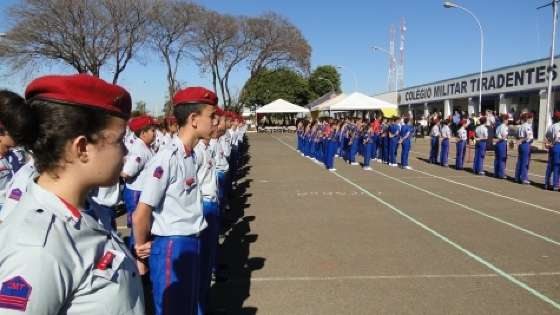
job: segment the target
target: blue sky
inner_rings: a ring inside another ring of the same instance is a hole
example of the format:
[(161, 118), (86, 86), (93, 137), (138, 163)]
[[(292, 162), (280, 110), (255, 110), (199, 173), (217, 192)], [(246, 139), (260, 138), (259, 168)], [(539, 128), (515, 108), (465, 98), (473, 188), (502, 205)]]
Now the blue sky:
[[(374, 53), (368, 48), (372, 45), (388, 46), (390, 25), (394, 23), (397, 30), (402, 16), (407, 22), (406, 47), (405, 87), (475, 72), (479, 70), (479, 30), (471, 16), (457, 9), (445, 9), (439, 0), (404, 0), (400, 1), (380, 0), (313, 1), (291, 0), (205, 0), (196, 2), (219, 12), (237, 15), (256, 15), (268, 11), (274, 11), (286, 17), (300, 29), (312, 47), (312, 67), (327, 64), (340, 65), (344, 92), (352, 92), (354, 88), (352, 72), (356, 74), (359, 91), (369, 94), (381, 93), (387, 89), (388, 56), (380, 52)], [(547, 57), (550, 48), (552, 17), (551, 8), (535, 9), (549, 0), (464, 0), (457, 2), (474, 12), (482, 23), (485, 33), (485, 48), (484, 69), (490, 69)], [(147, 101), (149, 110), (160, 111), (164, 100), (166, 88), (164, 67), (156, 55), (146, 53), (142, 55), (143, 62), (133, 62), (126, 70), (119, 82), (131, 92), (134, 102), (141, 100)], [(210, 76), (201, 73), (192, 62), (187, 62), (180, 70), (180, 80), (190, 85), (211, 86)], [(21, 93), (29, 80), (17, 75), (0, 80), (0, 87), (6, 87)], [(232, 77), (232, 91), (240, 90), (248, 76), (246, 69), (241, 66)], [(18, 2), (13, 0), (3, 0), (0, 4), (0, 11), (4, 12), (9, 5)], [(42, 72), (46, 73), (69, 71), (55, 66)], [(0, 19), (0, 33), (8, 27), (4, 19)]]

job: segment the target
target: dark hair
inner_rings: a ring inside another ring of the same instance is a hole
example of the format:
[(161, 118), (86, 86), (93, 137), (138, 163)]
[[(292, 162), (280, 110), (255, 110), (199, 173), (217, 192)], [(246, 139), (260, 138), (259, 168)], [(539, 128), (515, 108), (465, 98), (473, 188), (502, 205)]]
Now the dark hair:
[(59, 167), (60, 160), (63, 156), (68, 141), (82, 135), (86, 137), (88, 141), (95, 143), (100, 139), (99, 132), (106, 128), (108, 122), (111, 115), (101, 110), (92, 108), (81, 107), (70, 105), (64, 105), (44, 100), (32, 100), (29, 105), (32, 119), (34, 123), (33, 128), (29, 130), (30, 135), (27, 140), (23, 145), (32, 151), (35, 158), (35, 166), (39, 172), (50, 171)]
[(193, 113), (200, 114), (205, 107), (206, 109), (206, 106), (210, 106), (212, 105), (204, 104), (186, 104), (182, 105), (179, 105), (175, 107), (174, 106), (173, 113), (176, 118), (178, 126), (180, 127), (184, 126), (187, 122), (189, 116)]
[(19, 95), (13, 92), (6, 90), (0, 90), (0, 121), (2, 125), (0, 131), (3, 135), (6, 130), (16, 143), (17, 144), (23, 144), (32, 141), (32, 134), (35, 127), (32, 113), (29, 107), (23, 98)]
[(147, 131), (153, 128), (155, 128), (154, 125), (147, 125), (136, 131), (134, 133), (136, 137), (140, 137), (140, 136), (142, 133)]

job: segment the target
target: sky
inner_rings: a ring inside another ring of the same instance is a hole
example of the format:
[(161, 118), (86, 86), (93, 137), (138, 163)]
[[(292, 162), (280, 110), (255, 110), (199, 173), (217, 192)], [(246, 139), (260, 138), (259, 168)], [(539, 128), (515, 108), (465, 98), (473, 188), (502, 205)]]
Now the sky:
[[(405, 46), (404, 87), (417, 85), (477, 72), (480, 66), (480, 32), (474, 19), (463, 10), (443, 8), (442, 1), (432, 0), (347, 0), (342, 1), (292, 0), (203, 0), (194, 2), (219, 12), (235, 15), (254, 16), (270, 11), (281, 14), (300, 29), (312, 48), (311, 62), (312, 68), (327, 64), (340, 66), (343, 92), (350, 93), (356, 90), (371, 95), (385, 92), (388, 87), (387, 77), (389, 58), (385, 53), (372, 51), (370, 47), (375, 45), (387, 48), (389, 44), (389, 28), (393, 23), (398, 31), (401, 18), (405, 19), (407, 28)], [(464, 0), (456, 2), (473, 12), (481, 22), (484, 32), (484, 69), (487, 70), (548, 57), (550, 51), (552, 28), (552, 8), (536, 9), (550, 0)], [(129, 90), (134, 102), (145, 101), (149, 110), (156, 114), (162, 110), (166, 92), (165, 68), (158, 56), (150, 52), (143, 52), (141, 60), (132, 62), (126, 69), (118, 83)], [(16, 75), (0, 78), (0, 87), (22, 93), (26, 85), (33, 77), (51, 73), (71, 73), (71, 69), (60, 67), (47, 67), (31, 76)], [(211, 76), (203, 73), (191, 62), (186, 61), (179, 71), (179, 80), (188, 85), (211, 86)], [(231, 77), (231, 91), (236, 92), (241, 89), (249, 75), (244, 65), (240, 66)], [(4, 15), (8, 7), (19, 1), (13, 0), (0, 0), (0, 12)], [(7, 19), (0, 17), (0, 33), (9, 29)], [(101, 75), (106, 81), (112, 78), (108, 75)], [(3, 67), (0, 63), (0, 74)]]

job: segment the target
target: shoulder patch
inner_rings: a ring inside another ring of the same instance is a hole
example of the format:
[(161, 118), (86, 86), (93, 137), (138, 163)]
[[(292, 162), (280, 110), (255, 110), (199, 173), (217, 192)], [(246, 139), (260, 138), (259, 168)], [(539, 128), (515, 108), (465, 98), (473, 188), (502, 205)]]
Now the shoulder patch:
[(142, 161), (140, 157), (138, 155), (135, 160), (138, 164), (139, 163)]
[(22, 192), (19, 188), (14, 188), (16, 189), (12, 189), (10, 193), (8, 198), (18, 201), (19, 201), (23, 193)]
[(164, 171), (162, 167), (160, 166), (156, 167), (156, 168), (153, 173), (153, 177), (160, 179), (161, 179), (162, 176)]
[(28, 212), (25, 217), (22, 225), (19, 229), (20, 233), (20, 237), (17, 239), (17, 243), (22, 245), (29, 246), (44, 247), (46, 242), (47, 237), (52, 225), (54, 214), (51, 213), (42, 209), (26, 210)]
[(25, 311), (26, 309), (28, 300), (31, 293), (32, 287), (24, 278), (20, 276), (16, 276), (3, 282), (0, 291), (0, 308), (17, 310), (20, 311)]

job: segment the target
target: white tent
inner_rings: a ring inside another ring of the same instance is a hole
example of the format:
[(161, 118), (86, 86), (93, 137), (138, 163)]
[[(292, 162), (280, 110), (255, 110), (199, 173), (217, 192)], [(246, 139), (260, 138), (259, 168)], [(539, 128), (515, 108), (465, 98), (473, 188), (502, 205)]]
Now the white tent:
[(347, 97), (336, 103), (330, 106), (330, 110), (335, 111), (339, 111), (380, 110), (384, 113), (385, 116), (394, 116), (397, 112), (397, 105), (389, 102), (372, 97), (368, 96), (358, 92), (354, 92)]
[(282, 99), (278, 99), (256, 110), (256, 113), (260, 114), (265, 113), (309, 113), (309, 109), (304, 107), (293, 104)]
[(326, 111), (330, 110), (331, 105), (341, 101), (347, 97), (347, 95), (343, 93), (339, 95), (338, 95), (319, 104), (311, 108), (311, 111)]

